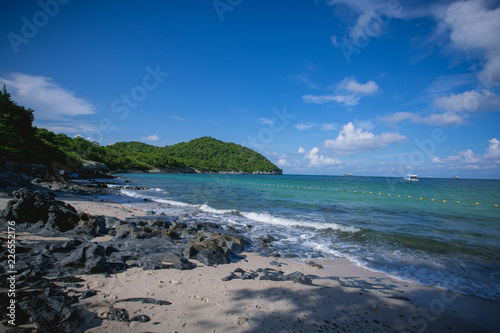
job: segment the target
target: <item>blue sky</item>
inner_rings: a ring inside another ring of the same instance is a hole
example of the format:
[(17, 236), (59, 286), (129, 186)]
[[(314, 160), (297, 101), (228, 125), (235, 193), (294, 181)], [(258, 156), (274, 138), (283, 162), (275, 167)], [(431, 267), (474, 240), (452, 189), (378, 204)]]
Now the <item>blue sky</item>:
[(39, 1), (14, 1), (4, 4), (0, 16), (0, 79), (17, 102), (35, 110), (35, 125), (72, 136), (79, 134), (104, 145), (120, 141), (140, 141), (162, 146), (207, 136), (244, 145), (263, 154), (287, 173), (340, 175), (347, 172), (359, 175), (402, 176), (411, 171), (421, 176), (444, 177), (500, 178), (500, 2), (484, 0), (455, 1), (365, 0), (268, 1), (230, 0), (202, 1), (112, 1), (43, 0)]

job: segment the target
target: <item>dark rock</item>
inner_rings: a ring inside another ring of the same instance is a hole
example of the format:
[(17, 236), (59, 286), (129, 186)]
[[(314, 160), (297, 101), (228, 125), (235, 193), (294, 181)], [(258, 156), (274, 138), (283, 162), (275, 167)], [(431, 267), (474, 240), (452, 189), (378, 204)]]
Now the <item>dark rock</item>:
[(148, 236), (145, 232), (134, 225), (132, 224), (124, 224), (116, 227), (115, 229), (116, 235), (115, 233), (114, 239), (141, 239), (148, 238)]
[(187, 258), (192, 259), (196, 259), (206, 265), (211, 266), (219, 264), (227, 264), (231, 262), (230, 256), (230, 252), (226, 247), (226, 250), (219, 246), (215, 240), (204, 239), (202, 238), (198, 238), (190, 241), (187, 245), (185, 250), (185, 254)]
[(80, 299), (84, 299), (92, 297), (98, 294), (97, 293), (95, 290), (88, 290), (81, 293), (83, 294), (80, 297)]
[(240, 279), (244, 280), (253, 279), (257, 278), (259, 276), (257, 272), (252, 271), (248, 272), (240, 268), (237, 268), (236, 270), (229, 275), (223, 278), (222, 277), (222, 281), (229, 281), (235, 279)]
[(102, 216), (93, 216), (89, 214), (85, 213), (79, 214), (80, 220), (77, 227), (77, 231), (90, 235), (95, 236), (107, 234), (109, 230), (107, 226), (108, 224), (106, 219)]
[(111, 306), (110, 305), (108, 313), (108, 317), (107, 319), (116, 321), (125, 322), (130, 322), (128, 311), (125, 309), (115, 308)]
[(0, 213), (0, 217), (7, 219), (14, 220), (19, 224), (27, 223), (32, 224), (42, 221), (46, 229), (52, 230), (56, 230), (64, 232), (75, 228), (80, 218), (76, 210), (70, 205), (45, 195), (39, 191), (33, 191), (23, 188), (13, 192), (14, 199), (9, 201), (6, 208)]
[(106, 262), (105, 255), (105, 249), (103, 246), (92, 243), (88, 243), (83, 245), (71, 252), (71, 254), (64, 259), (59, 262), (60, 265), (71, 269), (73, 274), (90, 274), (101, 273), (105, 271)]
[(136, 223), (123, 224), (116, 227), (115, 230), (116, 233), (114, 237), (115, 240), (122, 239), (146, 239), (154, 237), (158, 237), (167, 239), (172, 240), (178, 240), (180, 237), (174, 230), (161, 228), (156, 228), (146, 224), (144, 221), (140, 221)]
[(312, 285), (312, 280), (308, 277), (302, 273), (297, 271), (290, 274), (286, 275), (281, 271), (277, 271), (273, 269), (265, 268), (263, 271), (263, 275), (259, 277), (260, 280), (283, 281), (292, 281), (298, 283), (309, 285)]
[(307, 264), (313, 267), (315, 267), (321, 269), (324, 267), (322, 265), (317, 263), (313, 261), (308, 261)]
[(150, 257), (149, 259), (150, 262), (159, 263), (164, 267), (161, 268), (173, 268), (181, 270), (188, 270), (196, 268), (196, 265), (188, 260), (180, 254), (168, 253), (163, 253)]
[(50, 244), (46, 245), (45, 248), (51, 253), (66, 253), (70, 252), (74, 250), (82, 244), (82, 241), (75, 239), (72, 240), (63, 242), (57, 242)]
[(271, 246), (273, 242), (277, 241), (278, 240), (274, 237), (270, 235), (265, 236), (267, 237), (259, 237), (258, 240), (260, 241), (260, 245), (266, 248)]
[(19, 308), (29, 317), (28, 322), (36, 323), (39, 325), (37, 332), (75, 332), (81, 324), (83, 320), (79, 311), (70, 305), (76, 300), (68, 297), (57, 289), (56, 285), (49, 283), (45, 290), (33, 290), (26, 294), (22, 293), (19, 294)]
[(134, 322), (132, 321), (143, 322), (148, 322), (152, 319), (149, 316), (145, 315), (138, 315), (133, 317), (129, 320), (131, 321)]
[(0, 159), (0, 187), (14, 188), (27, 187), (33, 188), (36, 186), (32, 186), (31, 181), (36, 178), (42, 178), (47, 172), (47, 167), (43, 165), (35, 164), (23, 164), (10, 161), (6, 161), (5, 159)]
[(184, 252), (186, 257), (190, 259), (196, 259), (206, 265), (210, 266), (220, 264), (227, 264), (231, 262), (231, 255), (242, 251), (249, 243), (246, 239), (240, 236), (234, 236), (218, 233), (207, 234), (208, 238), (201, 237), (190, 240), (186, 247)]
[(270, 264), (268, 265), (279, 267), (283, 266), (282, 265), (282, 264), (276, 261), (272, 261), (268, 263)]
[(125, 299), (118, 300), (114, 303), (129, 302), (140, 302), (145, 304), (162, 305), (171, 305), (172, 303), (167, 301), (159, 300), (151, 298), (129, 298)]
[(309, 285), (313, 284), (312, 283), (312, 280), (308, 277), (302, 273), (298, 271), (293, 272), (285, 276), (287, 280), (302, 284)]
[(231, 274), (227, 276), (223, 278), (222, 277), (222, 281), (230, 281), (234, 279), (236, 279), (239, 277), (233, 273), (229, 273)]
[(286, 279), (284, 273), (281, 271), (277, 271), (273, 269), (266, 268), (264, 269), (263, 270), (263, 275), (262, 275), (258, 278), (261, 280), (282, 281), (285, 281)]

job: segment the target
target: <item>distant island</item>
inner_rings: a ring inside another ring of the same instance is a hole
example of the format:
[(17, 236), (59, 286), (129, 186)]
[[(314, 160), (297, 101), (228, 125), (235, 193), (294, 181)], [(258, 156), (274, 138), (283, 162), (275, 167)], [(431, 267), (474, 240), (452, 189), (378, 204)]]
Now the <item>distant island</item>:
[(46, 129), (33, 127), (34, 111), (20, 106), (11, 99), (4, 86), (0, 94), (0, 153), (4, 159), (22, 163), (38, 163), (51, 166), (54, 171), (57, 169), (72, 172), (82, 170), (88, 173), (123, 172), (203, 173), (225, 173), (270, 174), (275, 175), (282, 174), (282, 170), (272, 163), (262, 155), (251, 149), (232, 143), (228, 143), (209, 137), (203, 137), (170, 146), (160, 147), (139, 142), (120, 142), (106, 146), (102, 146), (97, 142), (91, 142), (80, 136), (71, 138), (63, 134), (56, 134)]

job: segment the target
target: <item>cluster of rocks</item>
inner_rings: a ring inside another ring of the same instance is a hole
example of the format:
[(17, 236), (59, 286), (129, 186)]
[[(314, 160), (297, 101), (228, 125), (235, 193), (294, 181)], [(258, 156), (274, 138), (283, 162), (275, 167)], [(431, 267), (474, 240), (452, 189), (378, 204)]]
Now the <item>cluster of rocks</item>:
[[(14, 198), (0, 214), (0, 224), (3, 230), (7, 230), (8, 221), (14, 221), (17, 235), (24, 231), (39, 236), (37, 241), (17, 240), (16, 244), (17, 318), (17, 323), (37, 323), (40, 332), (73, 332), (82, 322), (82, 310), (71, 306), (80, 298), (91, 297), (93, 290), (71, 297), (53, 282), (75, 283), (74, 276), (81, 274), (111, 274), (121, 272), (132, 267), (140, 267), (146, 270), (167, 269), (193, 269), (197, 265), (188, 259), (195, 259), (206, 265), (227, 264), (235, 256), (250, 244), (246, 238), (214, 223), (198, 223), (193, 217), (151, 217), (131, 218), (124, 221), (109, 217), (95, 216), (77, 211), (71, 206), (39, 191), (32, 191), (25, 188), (13, 192)], [(9, 275), (7, 269), (7, 242), (2, 238), (1, 249), (0, 279), (7, 279)], [(147, 318), (130, 318), (122, 312), (111, 309), (107, 319), (122, 317), (127, 321), (147, 321)], [(0, 315), (4, 318), (7, 298), (1, 293)], [(91, 240), (99, 236), (106, 236), (112, 239), (104, 243), (96, 243)]]
[(282, 281), (291, 281), (297, 283), (308, 285), (312, 285), (312, 281), (309, 277), (302, 273), (298, 271), (288, 274), (284, 274), (284, 272), (280, 270), (276, 270), (271, 268), (259, 268), (254, 271), (250, 271), (248, 272), (238, 267), (236, 270), (226, 277), (222, 278), (222, 281), (230, 281), (234, 279), (241, 279), (243, 280), (260, 278), (258, 280)]
[[(45, 165), (39, 164), (27, 164), (4, 160), (0, 160), (0, 188), (8, 190), (14, 190), (23, 187), (27, 187), (33, 190), (40, 189), (44, 189), (61, 190), (79, 192), (78, 194), (84, 194), (90, 186), (74, 184), (69, 184), (61, 181), (61, 177), (58, 173), (58, 168), (51, 168)], [(110, 170), (102, 163), (90, 161), (83, 161), (82, 165), (74, 169), (67, 167), (61, 166), (65, 171), (63, 178), (73, 179), (76, 174), (78, 179), (88, 179), (103, 178), (105, 179), (116, 178), (110, 174)]]

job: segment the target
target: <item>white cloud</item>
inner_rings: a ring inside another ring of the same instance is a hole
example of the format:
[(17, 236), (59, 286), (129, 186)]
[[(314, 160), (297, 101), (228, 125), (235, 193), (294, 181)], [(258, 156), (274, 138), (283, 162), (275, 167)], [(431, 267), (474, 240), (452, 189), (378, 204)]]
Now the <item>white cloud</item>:
[(444, 21), (449, 27), (451, 31), (450, 38), (454, 46), (471, 54), (479, 52), (486, 62), (480, 74), (483, 79), (489, 84), (500, 85), (500, 45), (499, 41), (500, 27), (500, 7), (493, 9), (487, 9), (487, 1), (477, 0), (471, 0), (469, 1), (457, 1), (450, 5), (445, 14)]
[(42, 76), (35, 76), (19, 73), (12, 73), (6, 78), (0, 76), (0, 82), (6, 85), (8, 90), (19, 104), (26, 106), (35, 110), (34, 116), (38, 120), (44, 119), (47, 120), (60, 120), (81, 115), (89, 115), (95, 113), (95, 108), (87, 101), (81, 98), (75, 97), (74, 93), (61, 87), (50, 78)]
[[(423, 17), (429, 17), (435, 20), (436, 26), (432, 34), (425, 37), (415, 37), (413, 42), (425, 40), (418, 47), (425, 57), (431, 54), (437, 45), (440, 49), (446, 48), (446, 42), (453, 47), (466, 53), (468, 60), (479, 59), (481, 68), (479, 76), (485, 86), (500, 86), (500, 45), (498, 38), (500, 31), (500, 8), (494, 1), (480, 0), (459, 1), (451, 0), (429, 1), (395, 1), (373, 0), (332, 0), (327, 3), (333, 7), (341, 4), (352, 11), (355, 15), (346, 15), (345, 9), (338, 11), (340, 17), (350, 19), (354, 17), (355, 21), (351, 20), (351, 24), (342, 40), (347, 44), (356, 46), (364, 45), (372, 38), (377, 38), (389, 29), (383, 29), (390, 24), (392, 17), (407, 20)], [(450, 55), (456, 56), (456, 52), (449, 52)]]
[(259, 120), (262, 125), (273, 124), (274, 122), (273, 120), (264, 118), (259, 118)]
[(321, 104), (327, 104), (336, 103), (341, 104), (346, 107), (358, 105), (361, 98), (367, 96), (374, 94), (378, 91), (379, 87), (373, 80), (363, 84), (356, 81), (355, 77), (347, 77), (340, 83), (336, 85), (334, 92), (330, 94), (316, 95), (310, 94), (302, 96), (304, 103)]
[(378, 118), (386, 123), (396, 123), (408, 120), (413, 123), (417, 123), (443, 127), (457, 125), (463, 125), (468, 124), (466, 120), (467, 116), (466, 114), (460, 114), (453, 112), (437, 113), (431, 114), (427, 116), (423, 116), (416, 114), (408, 112), (398, 112)]
[(42, 123), (38, 122), (34, 122), (34, 125), (41, 128), (44, 128), (55, 133), (68, 133), (72, 134), (77, 133), (77, 134), (82, 133), (89, 133), (94, 132), (99, 130), (99, 127), (88, 124), (69, 125), (64, 123), (53, 123), (49, 125)]
[(159, 141), (161, 140), (159, 136), (155, 134), (153, 135), (149, 135), (145, 137), (142, 137), (142, 140), (147, 141), (149, 141), (154, 142)]
[(373, 94), (378, 91), (379, 87), (378, 84), (373, 81), (368, 81), (368, 82), (364, 84), (357, 82), (355, 78), (353, 77), (348, 77), (343, 80), (339, 85), (339, 89), (345, 90), (356, 94), (370, 95)]
[(277, 166), (282, 167), (288, 167), (292, 165), (284, 158), (280, 158), (282, 159), (279, 159), (277, 163), (276, 162)]
[(400, 143), (406, 139), (404, 135), (392, 132), (385, 132), (377, 135), (367, 131), (363, 131), (361, 128), (357, 128), (350, 122), (344, 125), (337, 138), (333, 140), (329, 140), (325, 141), (325, 147), (343, 154), (354, 154), (366, 151), (374, 150), (383, 148), (390, 144)]
[(473, 90), (468, 91), (458, 94), (453, 94), (444, 97), (440, 97), (435, 100), (434, 105), (447, 111), (460, 112), (468, 112), (485, 111), (500, 110), (500, 96), (490, 91), (484, 89), (479, 91)]
[(327, 104), (331, 102), (335, 102), (343, 105), (344, 106), (354, 106), (358, 104), (360, 98), (354, 95), (312, 95), (311, 94), (302, 96), (304, 102), (308, 103), (317, 104)]
[(500, 163), (500, 142), (497, 138), (493, 138), (489, 141), (489, 145), (486, 149), (487, 152), (483, 155), (474, 153), (472, 149), (468, 149), (458, 152), (454, 155), (450, 155), (443, 158), (431, 155), (430, 158), (431, 162), (435, 164), (448, 165), (450, 169), (490, 169), (499, 167)]
[(306, 130), (310, 130), (317, 125), (313, 123), (297, 123), (299, 124), (295, 124), (294, 127), (301, 131)]
[(335, 123), (323, 123), (319, 124), (310, 122), (301, 122), (303, 123), (298, 123), (294, 125), (294, 127), (301, 131), (307, 130), (311, 130), (315, 128), (319, 128), (320, 130), (327, 131), (335, 130), (339, 128), (339, 124)]
[(498, 139), (494, 138), (490, 140), (489, 141), (489, 146), (487, 149), (487, 153), (483, 157), (495, 163), (500, 163), (500, 142)]
[(303, 147), (299, 147), (299, 151), (298, 149), (299, 154), (305, 155), (304, 156), (304, 158), (309, 160), (309, 167), (313, 167), (332, 166), (339, 165), (341, 164), (341, 160), (324, 156), (319, 154), (319, 149), (318, 147), (314, 147), (308, 154)]

